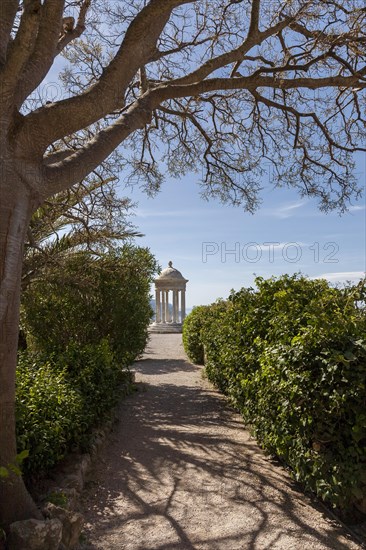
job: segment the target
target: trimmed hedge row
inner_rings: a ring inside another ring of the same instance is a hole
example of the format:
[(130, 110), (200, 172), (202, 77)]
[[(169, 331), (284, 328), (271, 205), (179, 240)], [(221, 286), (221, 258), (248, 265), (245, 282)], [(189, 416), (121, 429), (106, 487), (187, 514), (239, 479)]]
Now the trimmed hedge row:
[[(365, 301), (365, 282), (343, 289), (331, 288), (325, 280), (312, 280), (296, 275), (266, 280), (256, 278), (258, 290), (244, 289), (231, 295), (226, 302), (212, 305), (205, 310), (194, 310), (184, 325), (184, 343), (195, 341), (195, 348), (205, 349), (207, 377), (226, 394), (240, 411), (246, 423), (250, 425), (258, 441), (266, 451), (279, 457), (291, 467), (295, 478), (324, 500), (344, 510), (348, 510), (365, 498), (366, 474), (366, 309), (358, 306)], [(198, 339), (189, 334), (191, 327), (200, 326)], [(187, 354), (191, 353), (186, 343)]]
[(62, 353), (71, 342), (81, 346), (97, 343), (105, 338), (109, 340), (112, 350), (117, 353), (118, 360), (124, 363), (130, 363), (144, 350), (147, 339), (147, 328), (152, 318), (153, 312), (150, 305), (150, 284), (157, 269), (157, 264), (149, 249), (130, 245), (125, 246), (97, 257), (89, 252), (84, 251), (72, 254), (64, 260), (64, 264), (48, 267), (47, 271), (30, 285), (22, 297), (21, 327), (25, 334), (28, 348), (32, 351), (50, 353)]
[(23, 465), (24, 475), (46, 472), (61, 460), (67, 452), (74, 450), (86, 451), (89, 445), (92, 428), (104, 420), (121, 395), (129, 391), (131, 384), (131, 378), (129, 370), (117, 362), (108, 342), (104, 341), (94, 346), (89, 345), (79, 349), (72, 345), (60, 356), (45, 357), (22, 352), (19, 357), (17, 372), (17, 391), (16, 410), (18, 451), (29, 450), (29, 456)]
[(201, 330), (202, 330), (205, 318), (208, 314), (209, 306), (199, 306), (193, 308), (192, 312), (185, 319), (183, 327), (183, 342), (186, 353), (191, 361), (196, 364), (203, 365), (204, 363), (204, 350), (202, 340)]
[(119, 249), (97, 257), (87, 252), (80, 252), (65, 258), (62, 268), (58, 265), (48, 267), (42, 276), (32, 282), (23, 295), (22, 304), (22, 329), (26, 339), (26, 349), (18, 354), (16, 409), (18, 452), (29, 449), (29, 456), (23, 466), (25, 475), (45, 472), (63, 458), (68, 451), (75, 449), (86, 450), (90, 442), (92, 429), (102, 421), (116, 403), (122, 392), (131, 387), (128, 366), (144, 349), (147, 338), (147, 329), (153, 313), (150, 304), (150, 283), (157, 268), (155, 260), (148, 249), (126, 245)]

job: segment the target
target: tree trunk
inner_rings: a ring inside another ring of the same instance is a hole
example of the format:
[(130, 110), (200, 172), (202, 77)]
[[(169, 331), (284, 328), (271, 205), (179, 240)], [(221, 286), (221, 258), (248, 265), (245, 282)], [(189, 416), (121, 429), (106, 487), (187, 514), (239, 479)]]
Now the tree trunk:
[[(15, 417), (15, 377), (19, 323), (20, 291), (23, 245), (30, 217), (33, 209), (36, 205), (36, 200), (32, 196), (31, 187), (24, 183), (24, 179), (20, 177), (12, 171), (6, 170), (3, 163), (0, 184), (0, 465), (6, 467), (14, 462), (17, 453), (16, 446)], [(0, 523), (5, 526), (14, 521), (35, 517), (41, 517), (40, 512), (28, 492), (21, 477), (11, 473), (8, 477), (0, 478)]]

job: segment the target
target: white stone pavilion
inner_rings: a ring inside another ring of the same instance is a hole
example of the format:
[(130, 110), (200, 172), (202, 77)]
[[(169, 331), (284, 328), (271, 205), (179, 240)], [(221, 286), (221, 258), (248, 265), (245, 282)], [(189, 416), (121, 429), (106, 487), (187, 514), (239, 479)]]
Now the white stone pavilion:
[[(186, 315), (185, 308), (185, 301), (186, 283), (188, 282), (177, 269), (173, 268), (171, 260), (168, 265), (155, 280), (155, 321), (150, 327), (150, 331), (162, 333), (182, 332), (182, 324)], [(169, 305), (172, 304), (172, 309)]]

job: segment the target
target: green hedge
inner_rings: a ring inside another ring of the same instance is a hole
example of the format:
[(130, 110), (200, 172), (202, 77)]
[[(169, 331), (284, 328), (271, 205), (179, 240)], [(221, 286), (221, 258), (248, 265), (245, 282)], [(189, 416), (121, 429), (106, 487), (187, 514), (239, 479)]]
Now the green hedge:
[(28, 475), (47, 471), (63, 458), (67, 452), (78, 449), (84, 451), (89, 447), (92, 428), (104, 420), (121, 395), (121, 391), (127, 392), (131, 386), (129, 370), (119, 364), (106, 341), (97, 345), (80, 348), (72, 345), (61, 355), (47, 358), (26, 352), (20, 353), (17, 370), (17, 384), (16, 409), (18, 452), (28, 449), (29, 457), (24, 463), (24, 473)]
[(30, 455), (23, 465), (25, 475), (33, 472), (47, 470), (63, 458), (72, 441), (78, 438), (79, 419), (82, 414), (82, 405), (78, 390), (73, 388), (64, 371), (60, 370), (55, 371), (53, 361), (41, 361), (22, 353), (18, 361), (16, 411), (18, 451), (29, 450)]
[(147, 329), (153, 313), (150, 304), (150, 283), (157, 268), (155, 260), (148, 249), (126, 245), (119, 249), (97, 256), (85, 251), (74, 253), (64, 259), (62, 265), (49, 265), (27, 288), (22, 297), (21, 325), (26, 342), (26, 350), (20, 353), (17, 372), (17, 399), (16, 404), (18, 451), (29, 450), (29, 457), (24, 463), (24, 470), (26, 475), (47, 471), (72, 449), (88, 449), (92, 428), (101, 422), (116, 403), (122, 387), (126, 387), (130, 378), (128, 366), (144, 349), (147, 338)]
[(207, 314), (208, 306), (200, 306), (194, 308), (184, 321), (183, 328), (183, 335), (182, 333), (184, 348), (189, 358), (192, 362), (200, 365), (204, 365), (204, 347), (203, 347), (201, 331), (205, 317)]
[(206, 311), (206, 319), (201, 320), (201, 343), (205, 346), (207, 376), (227, 395), (241, 412), (246, 423), (250, 425), (259, 442), (267, 452), (278, 456), (290, 466), (296, 479), (326, 501), (343, 509), (350, 509), (365, 493), (366, 473), (366, 310), (357, 306), (365, 297), (365, 283), (343, 289), (331, 288), (325, 280), (312, 280), (296, 275), (266, 280), (259, 278), (255, 281), (259, 290), (245, 289), (231, 295), (226, 304), (226, 308), (213, 306)]
[(48, 268), (42, 276), (33, 281), (22, 296), (21, 324), (28, 346), (32, 351), (50, 353), (61, 353), (71, 342), (81, 346), (97, 343), (103, 339), (107, 339), (121, 362), (130, 363), (144, 350), (147, 339), (147, 329), (153, 314), (150, 304), (150, 284), (157, 269), (156, 261), (148, 249), (126, 245), (119, 249), (97, 257), (87, 252), (74, 253), (65, 259), (62, 266), (56, 265)]

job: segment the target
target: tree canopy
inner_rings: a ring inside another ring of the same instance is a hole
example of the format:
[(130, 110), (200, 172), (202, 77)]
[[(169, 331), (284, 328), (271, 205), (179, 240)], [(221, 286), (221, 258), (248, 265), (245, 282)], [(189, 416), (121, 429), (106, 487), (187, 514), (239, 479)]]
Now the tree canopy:
[[(124, 150), (120, 159), (122, 166), (129, 166), (131, 176), (145, 178), (150, 188), (158, 188), (163, 176), (160, 166), (163, 160), (171, 174), (179, 175), (192, 168), (203, 169), (204, 192), (254, 209), (257, 203), (263, 160), (273, 163), (272, 176), (275, 183), (298, 187), (302, 193), (319, 197), (323, 208), (344, 207), (350, 197), (357, 193), (357, 183), (352, 173), (352, 151), (365, 149), (365, 103), (366, 11), (362, 0), (332, 1), (243, 1), (161, 0), (124, 2), (99, 0), (69, 1), (44, 1), (24, 1), (22, 12), (14, 18), (15, 1), (7, 2), (3, 9), (3, 27), (15, 24), (16, 34), (3, 44), (3, 89), (9, 91), (16, 108), (25, 115), (14, 119), (13, 141), (42, 160), (42, 177), (48, 181), (43, 192), (48, 195), (82, 179), (122, 143)], [(31, 93), (41, 84), (58, 54), (69, 61), (61, 76), (67, 90), (64, 98), (28, 111), (27, 102)], [(157, 137), (160, 141), (160, 153), (155, 147)]]
[(127, 218), (129, 212), (133, 205), (128, 198), (118, 198), (112, 181), (100, 178), (81, 182), (68, 189), (57, 194), (44, 202), (32, 216), (28, 229), (22, 271), (22, 290), (24, 291), (33, 279), (43, 274), (48, 267), (58, 267), (62, 271), (63, 260), (72, 254), (86, 250), (93, 254), (98, 256), (107, 250), (112, 250), (120, 246), (122, 241), (126, 242), (135, 237), (142, 236)]

